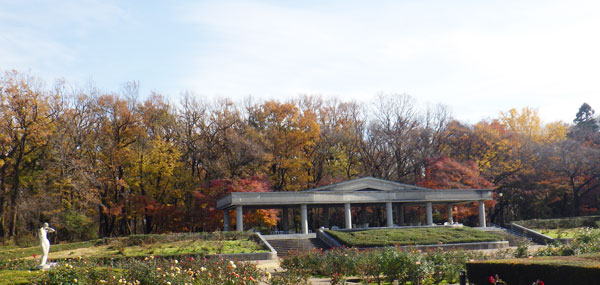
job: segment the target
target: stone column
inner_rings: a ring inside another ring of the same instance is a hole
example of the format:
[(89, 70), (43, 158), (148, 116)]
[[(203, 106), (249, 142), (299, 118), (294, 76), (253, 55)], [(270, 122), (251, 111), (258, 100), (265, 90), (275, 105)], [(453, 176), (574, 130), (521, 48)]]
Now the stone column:
[(352, 222), (351, 209), (351, 205), (350, 203), (346, 203), (344, 204), (345, 220), (345, 228), (348, 229), (352, 229)]
[(404, 205), (400, 204), (399, 209), (399, 225), (401, 225), (401, 226), (406, 224), (405, 221), (405, 210)]
[(240, 204), (239, 206), (236, 206), (236, 231), (243, 231), (243, 208)]
[(479, 201), (479, 223), (480, 227), (486, 227), (486, 221), (485, 206), (484, 201)]
[(393, 218), (393, 211), (392, 202), (386, 202), (386, 215), (387, 227), (393, 227), (394, 223)]
[(289, 211), (287, 207), (286, 207), (282, 209), (282, 215), (281, 219), (282, 223), (282, 230), (287, 231), (289, 231)]
[(453, 206), (454, 205), (451, 204), (447, 205), (447, 222), (450, 224), (454, 223), (453, 222)]
[(301, 229), (303, 234), (308, 234), (308, 219), (307, 206), (306, 204), (302, 204), (300, 208), (301, 208)]
[(223, 230), (225, 231), (229, 231), (230, 229), (230, 218), (229, 211), (230, 210), (226, 209), (222, 212), (224, 212), (224, 219), (223, 217), (224, 225)]
[(426, 209), (427, 225), (433, 225), (432, 207), (432, 203), (431, 202), (427, 202), (426, 205)]

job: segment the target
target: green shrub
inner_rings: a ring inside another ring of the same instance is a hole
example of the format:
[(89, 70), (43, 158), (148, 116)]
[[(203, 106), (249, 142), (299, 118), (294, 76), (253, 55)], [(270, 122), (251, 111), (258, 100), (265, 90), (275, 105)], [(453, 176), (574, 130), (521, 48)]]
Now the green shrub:
[(420, 278), (423, 274), (419, 268), (427, 265), (425, 261), (421, 259), (419, 254), (408, 253), (408, 252), (397, 250), (393, 248), (387, 248), (381, 251), (377, 251), (376, 254), (380, 256), (379, 261), (382, 267), (382, 272), (390, 283), (397, 279), (400, 284)]
[(458, 283), (459, 281), (460, 272), (466, 270), (465, 264), (472, 259), (481, 259), (484, 257), (479, 253), (475, 252), (457, 251), (450, 251), (446, 252), (442, 251), (428, 253), (425, 257), (425, 259), (428, 263), (433, 265), (432, 281), (436, 284), (440, 284), (444, 281), (451, 284)]
[(57, 233), (59, 236), (60, 240), (75, 241), (82, 241), (89, 240), (97, 238), (97, 231), (96, 226), (92, 219), (84, 214), (74, 211), (64, 211), (60, 217), (62, 226), (58, 229)]
[(282, 260), (280, 266), (284, 269), (288, 271), (294, 271), (300, 274), (309, 275), (320, 275), (322, 276), (326, 274), (322, 267), (324, 263), (322, 260), (323, 250), (311, 250), (313, 251), (299, 252), (293, 252)]
[(365, 251), (357, 261), (356, 266), (356, 270), (358, 275), (360, 275), (365, 283), (370, 284), (374, 282), (380, 285), (385, 277), (384, 273), (385, 269), (383, 262), (381, 260), (381, 256), (378, 252), (374, 251)]
[(331, 277), (332, 279), (336, 279), (341, 278), (345, 276), (355, 275), (357, 271), (356, 270), (357, 259), (358, 259), (360, 255), (359, 251), (351, 249), (334, 249), (325, 251), (323, 256), (321, 256), (320, 260), (323, 264), (322, 272), (324, 273), (323, 275)]
[(20, 235), (15, 238), (15, 244), (21, 247), (39, 246), (39, 237), (36, 235), (29, 233), (24, 235)]
[(519, 245), (515, 251), (514, 256), (515, 257), (520, 258), (527, 257), (529, 256), (528, 247), (527, 245), (523, 244), (521, 245)]

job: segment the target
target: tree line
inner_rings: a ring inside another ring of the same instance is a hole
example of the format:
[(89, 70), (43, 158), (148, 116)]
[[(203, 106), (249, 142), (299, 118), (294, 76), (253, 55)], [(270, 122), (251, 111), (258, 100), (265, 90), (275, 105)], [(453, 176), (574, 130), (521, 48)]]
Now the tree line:
[[(159, 94), (153, 93), (140, 100), (138, 82), (129, 82), (118, 92), (105, 92), (93, 87), (75, 88), (60, 80), (49, 87), (36, 77), (10, 70), (0, 76), (0, 237), (6, 240), (29, 234), (42, 221), (50, 221), (62, 228), (61, 235), (69, 239), (174, 231), (213, 231), (222, 225), (222, 212), (215, 210), (215, 200), (230, 191), (296, 191), (363, 176), (370, 176), (433, 188), (495, 188), (496, 202), (489, 215), (493, 222), (502, 223), (518, 219), (589, 214), (597, 212), (600, 176), (600, 139), (598, 123), (592, 108), (584, 103), (576, 113), (573, 123), (555, 122), (543, 124), (534, 108), (510, 109), (493, 118), (470, 124), (453, 119), (447, 108), (441, 105), (421, 106), (410, 95), (382, 94), (372, 103), (367, 105), (339, 99), (325, 99), (319, 96), (302, 96), (288, 100), (246, 100), (238, 103), (228, 99), (209, 100), (187, 92), (171, 103)], [(276, 221), (275, 211), (259, 210), (247, 213), (249, 224), (272, 226)]]

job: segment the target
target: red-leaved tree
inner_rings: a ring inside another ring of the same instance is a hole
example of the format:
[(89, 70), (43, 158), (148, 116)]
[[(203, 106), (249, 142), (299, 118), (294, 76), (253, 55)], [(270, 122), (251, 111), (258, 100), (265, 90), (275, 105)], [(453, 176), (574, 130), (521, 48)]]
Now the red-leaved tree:
[[(194, 201), (193, 220), (197, 221), (196, 226), (200, 231), (211, 231), (218, 230), (223, 228), (223, 211), (216, 209), (216, 201), (225, 195), (232, 192), (266, 192), (271, 191), (267, 180), (259, 177), (253, 177), (249, 178), (239, 179), (234, 180), (230, 179), (221, 179), (211, 180), (208, 184), (197, 191), (193, 192)], [(244, 211), (244, 222), (245, 228), (254, 227), (271, 227), (277, 225), (277, 214), (276, 210), (266, 210), (260, 209), (258, 210)], [(232, 213), (230, 223), (233, 227), (235, 224), (235, 217)]]
[[(430, 160), (425, 171), (425, 177), (417, 184), (420, 186), (435, 189), (489, 189), (495, 186), (486, 179), (482, 177), (476, 163), (471, 161), (467, 162), (460, 162), (448, 157), (440, 157)], [(466, 218), (472, 217), (479, 214), (475, 203), (470, 203), (463, 206), (454, 206), (454, 216), (460, 221)], [(485, 204), (488, 209), (495, 205), (495, 201), (486, 201)]]

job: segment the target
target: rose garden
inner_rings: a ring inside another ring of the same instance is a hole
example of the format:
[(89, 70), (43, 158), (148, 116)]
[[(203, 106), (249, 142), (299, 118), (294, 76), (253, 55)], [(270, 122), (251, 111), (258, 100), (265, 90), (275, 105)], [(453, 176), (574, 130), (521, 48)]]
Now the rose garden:
[[(484, 206), (479, 206), (479, 225), (467, 226), (456, 221), (454, 216), (460, 207), (474, 207), (472, 200), (488, 199), (486, 190), (467, 192), (439, 191), (370, 178), (363, 178), (291, 194), (285, 200), (288, 204), (260, 193), (238, 196), (234, 192), (216, 204), (227, 212), (229, 207), (236, 209), (235, 218), (225, 213), (224, 229), (234, 224), (238, 231), (227, 231), (136, 235), (88, 240), (79, 242), (49, 244), (56, 231), (45, 223), (37, 232), (41, 246), (6, 246), (0, 247), (0, 284), (312, 284), (502, 284), (593, 284), (600, 276), (600, 217), (592, 216), (556, 219), (516, 221), (504, 227), (486, 224)], [(299, 212), (292, 208), (282, 212), (281, 225), (273, 229), (252, 229), (245, 232), (243, 208), (265, 208), (290, 207), (288, 203), (300, 203)], [(344, 205), (344, 199), (354, 199), (345, 210), (344, 225), (338, 226), (333, 218), (329, 228), (314, 223), (316, 215), (335, 210), (332, 206)], [(371, 216), (371, 226), (352, 223), (354, 217), (360, 220), (362, 206), (380, 214)], [(384, 204), (368, 199), (384, 199)], [(307, 198), (316, 203), (305, 205)]]

